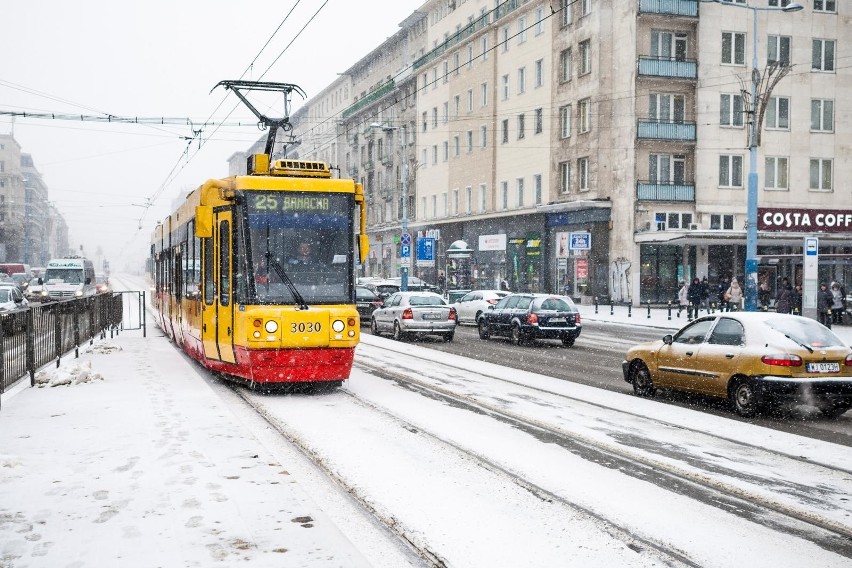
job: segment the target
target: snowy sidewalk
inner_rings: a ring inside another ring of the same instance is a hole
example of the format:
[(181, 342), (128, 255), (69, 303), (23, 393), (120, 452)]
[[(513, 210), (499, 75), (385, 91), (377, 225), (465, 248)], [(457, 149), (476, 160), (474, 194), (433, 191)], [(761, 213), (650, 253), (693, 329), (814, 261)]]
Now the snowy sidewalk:
[(194, 365), (161, 336), (144, 338), (131, 332), (82, 350), (80, 359), (64, 358), (59, 369), (48, 367), (39, 379), (67, 384), (30, 388), (26, 379), (4, 394), (0, 421), (0, 565), (4, 568), (69, 566), (98, 568), (108, 566), (137, 567), (278, 566), (366, 566), (366, 562), (338, 528), (325, 517), (298, 482), (244, 426)]

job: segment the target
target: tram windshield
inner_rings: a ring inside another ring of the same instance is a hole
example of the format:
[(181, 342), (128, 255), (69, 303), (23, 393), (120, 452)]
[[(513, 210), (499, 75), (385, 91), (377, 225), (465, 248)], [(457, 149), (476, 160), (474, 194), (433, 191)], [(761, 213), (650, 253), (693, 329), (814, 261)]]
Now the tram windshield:
[(298, 303), (289, 286), (280, 278), (280, 271), (284, 272), (307, 304), (347, 303), (351, 301), (353, 240), (352, 216), (354, 203), (352, 195), (340, 193), (288, 192), (251, 192), (246, 198), (247, 228), (245, 235), (253, 275), (254, 300), (260, 303), (289, 304)]

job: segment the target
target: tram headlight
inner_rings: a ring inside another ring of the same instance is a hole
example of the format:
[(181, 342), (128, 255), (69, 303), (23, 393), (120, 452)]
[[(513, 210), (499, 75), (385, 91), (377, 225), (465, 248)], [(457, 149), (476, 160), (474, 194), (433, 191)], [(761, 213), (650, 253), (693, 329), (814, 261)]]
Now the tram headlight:
[(342, 332), (345, 328), (345, 323), (341, 320), (334, 320), (332, 324), (332, 330), (338, 333)]
[(260, 339), (261, 335), (262, 334), (258, 331), (254, 331), (256, 332), (253, 332), (253, 337), (256, 339)]
[(266, 322), (264, 327), (267, 332), (271, 334), (276, 332), (278, 329), (278, 325), (275, 321), (271, 320), (266, 321)]

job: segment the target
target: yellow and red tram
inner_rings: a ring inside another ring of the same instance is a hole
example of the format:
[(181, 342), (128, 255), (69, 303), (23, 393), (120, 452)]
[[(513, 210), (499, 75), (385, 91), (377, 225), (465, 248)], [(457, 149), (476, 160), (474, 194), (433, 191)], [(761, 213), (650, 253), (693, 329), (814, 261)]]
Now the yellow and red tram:
[[(155, 229), (151, 248), (155, 286), (153, 301), (160, 324), (168, 336), (205, 367), (248, 382), (251, 386), (301, 382), (341, 382), (348, 379), (360, 334), (358, 314), (354, 304), (354, 270), (357, 255), (362, 263), (369, 251), (365, 227), (366, 207), (361, 185), (350, 179), (333, 179), (327, 163), (295, 160), (270, 161), (266, 153), (250, 156), (247, 175), (209, 181), (189, 194), (184, 203)], [(315, 258), (309, 263), (291, 261), (303, 241), (312, 242)]]

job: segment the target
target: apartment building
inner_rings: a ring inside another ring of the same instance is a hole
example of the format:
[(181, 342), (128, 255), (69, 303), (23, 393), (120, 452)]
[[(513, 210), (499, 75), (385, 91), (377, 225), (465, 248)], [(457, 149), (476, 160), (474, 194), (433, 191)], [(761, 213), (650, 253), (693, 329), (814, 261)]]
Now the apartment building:
[(396, 274), (401, 195), (397, 157), (382, 160), (397, 141), (399, 130), (372, 128), (372, 123), (405, 128), (411, 178), (408, 188), (408, 226), (414, 235), (438, 237), (438, 264), (414, 270), (417, 275), (433, 281), (451, 243), (463, 239), (473, 251), (473, 285), (492, 288), (505, 278), (517, 290), (562, 291), (566, 284), (576, 297), (609, 296), (616, 301), (659, 302), (675, 298), (679, 280), (707, 276), (712, 286), (723, 277), (743, 276), (745, 256), (751, 110), (750, 89), (755, 45), (760, 83), (757, 100), (758, 255), (760, 277), (773, 286), (782, 275), (798, 282), (804, 234), (820, 235), (821, 277), (852, 282), (852, 195), (849, 190), (852, 113), (843, 95), (852, 92), (852, 72), (843, 64), (846, 39), (852, 37), (852, 4), (833, 0), (804, 0), (800, 11), (791, 0), (627, 0), (428, 0), (403, 25), (399, 32), (350, 69), (351, 98), (338, 123), (338, 163), (369, 190), (371, 211), (368, 226), (375, 249), (365, 274)]

